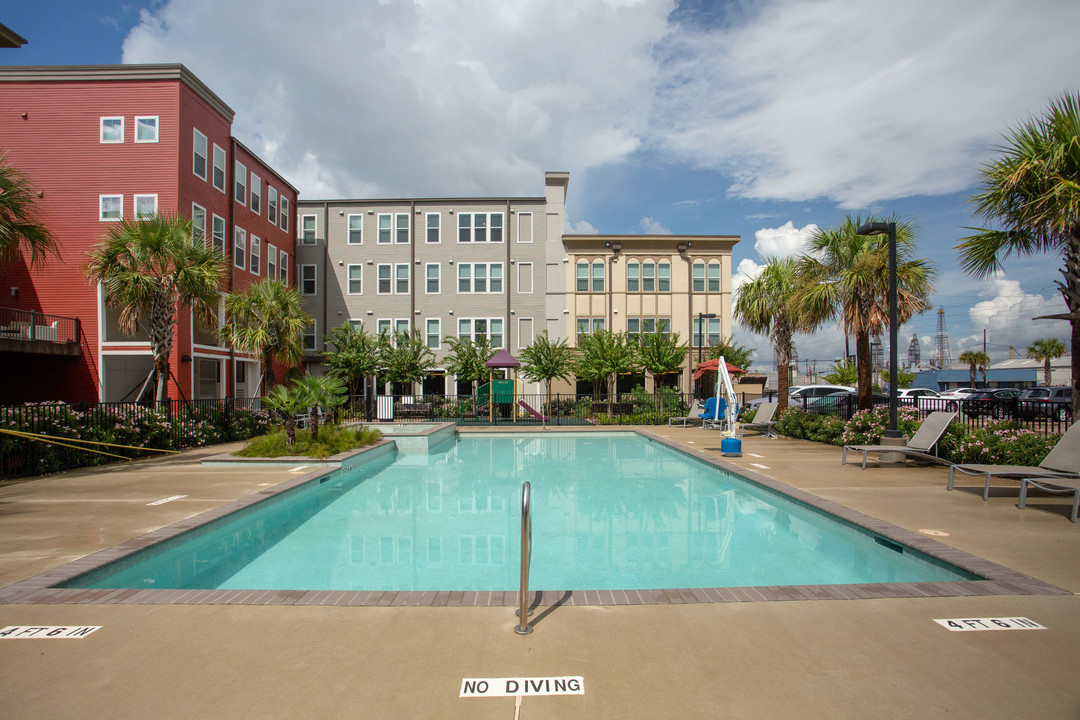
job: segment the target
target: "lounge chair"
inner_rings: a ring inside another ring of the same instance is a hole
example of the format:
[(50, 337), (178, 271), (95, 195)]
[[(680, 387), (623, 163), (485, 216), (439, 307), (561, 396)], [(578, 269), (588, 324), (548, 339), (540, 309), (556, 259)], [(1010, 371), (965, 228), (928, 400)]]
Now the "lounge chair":
[(954, 490), (955, 473), (985, 477), (985, 484), (983, 495), (984, 501), (988, 499), (991, 479), (995, 477), (1030, 478), (1040, 478), (1052, 483), (1054, 478), (1080, 479), (1080, 423), (1074, 423), (1059, 440), (1053, 449), (1039, 465), (1034, 467), (1010, 465), (957, 464), (950, 467), (947, 489)]
[(766, 402), (760, 404), (752, 420), (748, 423), (744, 423), (740, 426), (742, 430), (750, 429), (758, 431), (761, 435), (773, 437), (772, 428), (776, 423), (773, 419), (778, 406), (777, 402)]
[(862, 452), (862, 470), (866, 467), (868, 453), (874, 452), (879, 454), (893, 452), (937, 462), (944, 462), (931, 452), (944, 433), (948, 425), (955, 418), (956, 412), (937, 411), (930, 414), (904, 446), (882, 445), (844, 445), (841, 464), (846, 464), (846, 456), (849, 450), (855, 452)]
[(680, 417), (670, 417), (668, 421), (668, 425), (681, 424), (684, 428), (690, 420), (696, 422), (703, 412), (704, 408), (699, 400), (695, 399), (692, 404), (686, 416)]
[(1080, 505), (1080, 478), (1073, 478), (1062, 477), (1053, 479), (1031, 478), (1022, 478), (1018, 507), (1023, 509), (1026, 505), (1027, 493), (1030, 485), (1050, 493), (1061, 494), (1072, 493), (1073, 503), (1071, 512), (1070, 521), (1076, 524)]

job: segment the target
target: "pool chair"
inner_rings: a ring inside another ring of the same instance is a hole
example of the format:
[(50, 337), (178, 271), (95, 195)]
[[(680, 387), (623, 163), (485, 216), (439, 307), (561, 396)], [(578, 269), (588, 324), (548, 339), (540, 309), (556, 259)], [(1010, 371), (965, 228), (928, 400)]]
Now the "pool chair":
[[(713, 396), (706, 399), (704, 410), (699, 416), (702, 420), (702, 428), (709, 429), (721, 428), (726, 414), (727, 402), (725, 398), (718, 398)], [(717, 404), (719, 401), (719, 412), (717, 412)]]
[(772, 427), (777, 423), (773, 419), (779, 403), (773, 402), (766, 402), (760, 404), (752, 420), (748, 423), (744, 423), (739, 427), (743, 430), (749, 429), (758, 431), (762, 436), (773, 437)]
[(1080, 478), (1071, 478), (1063, 477), (1051, 479), (1031, 478), (1026, 478), (1021, 479), (1021, 487), (1018, 508), (1025, 508), (1026, 504), (1028, 488), (1032, 486), (1044, 491), (1056, 494), (1064, 494), (1071, 493), (1073, 501), (1070, 519), (1071, 522), (1076, 523), (1080, 506)]
[(669, 426), (677, 424), (686, 427), (687, 423), (691, 421), (695, 421), (702, 416), (704, 409), (699, 400), (695, 399), (692, 404), (686, 416), (680, 417), (670, 417), (668, 421)]
[(945, 462), (930, 452), (941, 438), (950, 422), (955, 418), (956, 412), (936, 411), (929, 415), (905, 445), (901, 446), (885, 445), (844, 445), (842, 456), (842, 464), (846, 464), (847, 451), (862, 452), (862, 469), (866, 469), (867, 455), (872, 452), (880, 454), (892, 452), (936, 462)]
[(953, 490), (956, 473), (983, 477), (985, 481), (983, 496), (984, 501), (988, 499), (991, 479), (995, 477), (1010, 477), (1016, 479), (1029, 478), (1042, 479), (1051, 484), (1055, 478), (1064, 478), (1072, 480), (1080, 477), (1080, 424), (1074, 423), (1064, 434), (1043, 461), (1037, 466), (962, 464), (954, 464), (950, 468), (947, 490)]

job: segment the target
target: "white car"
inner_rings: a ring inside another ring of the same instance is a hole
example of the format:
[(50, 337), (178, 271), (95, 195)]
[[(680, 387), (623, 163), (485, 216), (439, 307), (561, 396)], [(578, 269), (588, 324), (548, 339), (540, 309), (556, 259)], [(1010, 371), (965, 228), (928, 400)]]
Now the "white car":
[[(965, 387), (963, 388), (957, 388), (941, 393), (938, 397), (945, 401), (944, 403), (939, 402), (935, 404), (935, 409), (943, 409), (952, 412), (959, 411), (962, 401), (968, 399), (971, 395), (981, 391), (977, 388)], [(943, 404), (945, 407), (937, 407)]]
[(898, 406), (915, 406), (921, 409), (933, 410), (944, 406), (944, 403), (937, 400), (942, 396), (939, 392), (935, 390), (927, 388), (906, 388), (897, 390)]
[(853, 394), (857, 392), (854, 387), (835, 385), (807, 385), (805, 386), (800, 386), (792, 390), (789, 395), (789, 406), (796, 407), (805, 407), (818, 398), (836, 393), (845, 392)]

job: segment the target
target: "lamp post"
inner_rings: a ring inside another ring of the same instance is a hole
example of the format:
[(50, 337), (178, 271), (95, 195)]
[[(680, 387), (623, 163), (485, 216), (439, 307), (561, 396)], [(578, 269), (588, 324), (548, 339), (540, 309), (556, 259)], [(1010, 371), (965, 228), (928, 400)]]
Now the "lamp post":
[[(700, 365), (702, 361), (702, 349), (706, 342), (707, 335), (703, 323), (704, 319), (711, 319), (716, 318), (716, 314), (699, 312), (698, 317), (699, 340), (698, 349), (698, 364)], [(701, 396), (700, 390), (701, 382), (699, 378), (698, 383), (698, 397)]]
[(897, 419), (897, 375), (898, 359), (897, 336), (898, 329), (897, 296), (897, 265), (896, 226), (895, 222), (868, 222), (861, 225), (856, 231), (856, 235), (871, 235), (888, 234), (889, 296), (889, 329), (890, 351), (889, 376), (889, 423), (883, 435), (887, 438), (900, 438)]

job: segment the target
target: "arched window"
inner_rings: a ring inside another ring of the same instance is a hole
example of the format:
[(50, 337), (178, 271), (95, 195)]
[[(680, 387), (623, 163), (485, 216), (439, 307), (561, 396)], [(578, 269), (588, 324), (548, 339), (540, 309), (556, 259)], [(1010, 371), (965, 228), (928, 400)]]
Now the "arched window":
[(592, 265), (592, 292), (603, 292), (605, 288), (604, 285), (605, 276), (604, 271), (604, 261), (600, 260), (595, 260)]
[(655, 264), (651, 261), (644, 261), (642, 264), (642, 292), (655, 292)]
[(589, 292), (589, 262), (583, 260), (576, 263), (576, 288), (577, 292)]
[(660, 292), (671, 292), (671, 267), (669, 261), (659, 261), (657, 267), (657, 290)]
[(692, 292), (705, 292), (705, 280), (706, 270), (705, 263), (701, 261), (694, 261), (692, 268)]
[(627, 286), (626, 288), (627, 292), (640, 292), (640, 264), (636, 261), (629, 261), (626, 266), (627, 270), (626, 282)]
[(719, 261), (711, 261), (708, 266), (708, 292), (720, 292), (721, 288), (721, 265)]

